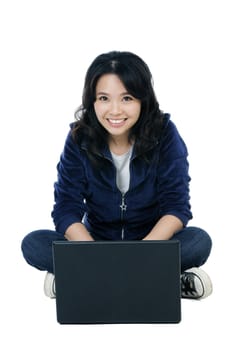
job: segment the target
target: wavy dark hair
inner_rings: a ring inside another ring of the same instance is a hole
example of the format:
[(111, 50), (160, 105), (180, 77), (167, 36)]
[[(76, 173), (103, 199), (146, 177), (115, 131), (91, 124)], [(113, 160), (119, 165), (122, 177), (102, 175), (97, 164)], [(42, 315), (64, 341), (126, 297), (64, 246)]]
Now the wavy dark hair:
[(94, 108), (94, 103), (96, 99), (96, 86), (100, 77), (105, 74), (116, 74), (122, 82), (129, 94), (141, 101), (141, 113), (139, 119), (131, 129), (129, 135), (129, 141), (134, 140), (135, 153), (139, 156), (144, 156), (149, 149), (153, 148), (158, 143), (162, 129), (164, 113), (160, 110), (159, 105), (154, 92), (152, 75), (146, 63), (138, 56), (130, 52), (111, 51), (111, 52), (102, 54), (96, 57), (88, 69), (86, 74), (82, 99), (82, 104), (75, 113), (76, 122), (74, 124), (72, 131), (74, 139), (79, 143), (84, 138), (88, 153), (91, 159), (97, 161), (97, 155), (101, 154), (103, 148), (108, 141), (108, 133), (99, 122), (96, 116)]

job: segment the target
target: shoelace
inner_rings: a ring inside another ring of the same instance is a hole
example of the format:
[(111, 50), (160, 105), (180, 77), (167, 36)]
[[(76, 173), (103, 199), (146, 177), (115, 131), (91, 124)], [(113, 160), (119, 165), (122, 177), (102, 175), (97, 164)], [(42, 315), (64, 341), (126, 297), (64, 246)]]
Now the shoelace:
[(181, 287), (182, 297), (186, 297), (190, 296), (195, 297), (200, 297), (196, 289), (194, 281), (194, 275), (189, 273), (189, 274), (186, 273), (181, 276)]

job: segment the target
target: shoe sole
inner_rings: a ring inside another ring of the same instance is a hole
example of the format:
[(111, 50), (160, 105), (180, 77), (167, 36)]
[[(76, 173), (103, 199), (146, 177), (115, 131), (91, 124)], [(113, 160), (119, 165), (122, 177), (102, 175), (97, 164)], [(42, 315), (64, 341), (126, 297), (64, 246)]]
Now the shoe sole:
[(54, 279), (54, 275), (51, 273), (47, 273), (46, 278), (45, 276), (44, 287), (44, 292), (47, 297), (51, 298), (55, 298), (57, 296), (54, 293), (53, 289)]

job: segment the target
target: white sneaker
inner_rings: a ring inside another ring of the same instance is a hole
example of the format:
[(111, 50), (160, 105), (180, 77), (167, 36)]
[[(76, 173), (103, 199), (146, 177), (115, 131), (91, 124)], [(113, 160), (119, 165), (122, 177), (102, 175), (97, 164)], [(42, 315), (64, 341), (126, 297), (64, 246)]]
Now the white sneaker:
[(207, 297), (211, 294), (213, 289), (211, 280), (209, 276), (208, 276), (206, 272), (199, 268), (193, 268), (186, 270), (181, 276), (181, 293), (183, 298), (198, 299), (206, 298)]
[(54, 274), (47, 272), (46, 277), (45, 275), (44, 286), (44, 292), (46, 296), (50, 298), (54, 298), (56, 297), (55, 282), (55, 278)]

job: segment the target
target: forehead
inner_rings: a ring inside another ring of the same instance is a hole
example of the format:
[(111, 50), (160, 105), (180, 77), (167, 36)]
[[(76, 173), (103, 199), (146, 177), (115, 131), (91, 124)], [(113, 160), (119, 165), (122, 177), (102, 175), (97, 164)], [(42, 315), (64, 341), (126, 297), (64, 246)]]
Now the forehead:
[(127, 90), (124, 85), (122, 81), (120, 79), (116, 74), (103, 74), (98, 80), (96, 86), (96, 92), (99, 93), (100, 91), (105, 92), (109, 92), (117, 90), (124, 91), (126, 92)]

